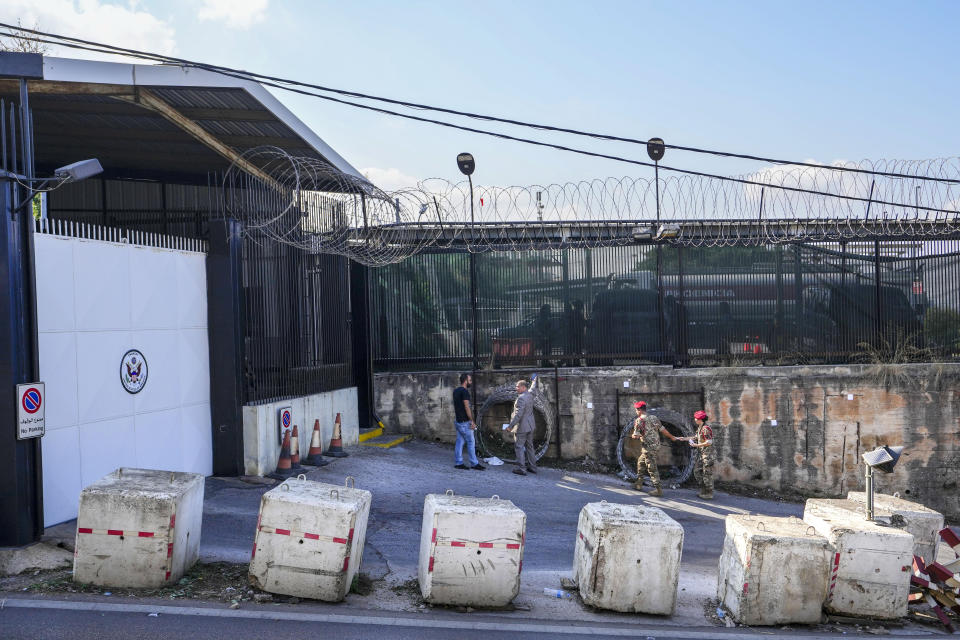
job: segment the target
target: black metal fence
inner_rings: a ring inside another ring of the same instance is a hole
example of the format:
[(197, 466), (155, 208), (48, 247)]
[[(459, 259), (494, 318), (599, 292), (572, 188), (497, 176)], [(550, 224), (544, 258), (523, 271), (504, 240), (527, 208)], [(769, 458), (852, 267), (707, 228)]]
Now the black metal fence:
[[(960, 356), (960, 240), (904, 242), (873, 241), (763, 247), (678, 248), (641, 246), (474, 255), (476, 276), (471, 284), (470, 255), (453, 253), (422, 254), (404, 262), (372, 270), (374, 362), (378, 369), (471, 367), (532, 366), (660, 363), (681, 366), (707, 366), (754, 363), (779, 364), (919, 361)], [(473, 335), (475, 308), (477, 340)]]
[[(354, 386), (351, 363), (350, 307), (348, 261), (340, 256), (311, 253), (248, 232), (243, 239), (242, 272), (245, 304), (244, 375), (245, 404), (255, 404)], [(208, 240), (210, 216), (225, 215), (220, 190), (215, 186), (107, 179), (86, 181), (68, 185), (48, 195), (45, 212), (50, 219)]]

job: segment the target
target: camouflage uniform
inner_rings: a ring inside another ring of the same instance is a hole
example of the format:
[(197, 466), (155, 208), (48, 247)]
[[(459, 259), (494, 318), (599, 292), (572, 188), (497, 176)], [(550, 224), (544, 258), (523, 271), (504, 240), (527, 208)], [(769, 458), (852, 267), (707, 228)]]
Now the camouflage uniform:
[[(698, 449), (699, 453), (699, 458), (695, 464), (694, 473), (699, 484), (701, 493), (712, 495), (714, 486), (714, 465), (716, 458), (715, 451), (712, 444)], [(702, 444), (707, 441), (713, 439), (713, 433), (712, 428), (705, 424), (698, 428), (695, 440), (695, 444)]]
[(640, 437), (642, 444), (641, 453), (637, 460), (637, 479), (635, 487), (639, 490), (642, 486), (645, 469), (652, 480), (655, 490), (661, 488), (661, 482), (657, 465), (657, 456), (660, 446), (660, 439), (659, 432), (663, 425), (656, 416), (646, 415), (642, 417), (635, 419), (633, 432)]

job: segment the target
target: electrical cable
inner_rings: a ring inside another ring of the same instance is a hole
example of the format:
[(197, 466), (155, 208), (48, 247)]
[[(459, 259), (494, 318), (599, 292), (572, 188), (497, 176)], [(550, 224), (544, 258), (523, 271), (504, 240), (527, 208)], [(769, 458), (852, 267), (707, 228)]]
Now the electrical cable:
[[(387, 103), (414, 109), (434, 111), (463, 117), (591, 138), (600, 140), (647, 145), (647, 140), (592, 132), (476, 113), (429, 105), (346, 90), (222, 66), (111, 45), (12, 25), (0, 22), (0, 27), (12, 29), (15, 33), (3, 33), (8, 37), (20, 37), (30, 40), (54, 45), (146, 59), (167, 63), (174, 63), (247, 80), (268, 81), (272, 87), (327, 99), (331, 97), (291, 89), (289, 85), (309, 88), (321, 91)], [(955, 179), (913, 175), (895, 172), (882, 172), (864, 168), (839, 165), (826, 165), (807, 162), (778, 159), (750, 154), (713, 150), (690, 146), (664, 143), (665, 148), (715, 156), (765, 162), (777, 165), (790, 165), (880, 176), (960, 184), (960, 179)], [(57, 41), (24, 36), (22, 32), (53, 38)], [(364, 108), (373, 108), (346, 101), (336, 101), (343, 104)], [(381, 109), (383, 114), (407, 117), (403, 114)], [(470, 128), (462, 129), (471, 132), (483, 132)], [(441, 122), (425, 119), (423, 121), (438, 124)], [(521, 137), (508, 139), (524, 141)], [(654, 166), (649, 163), (639, 163), (645, 166)], [(446, 126), (458, 127), (447, 122)]]
[[(268, 81), (260, 81), (260, 84), (332, 102), (388, 115), (468, 132), (577, 154), (602, 159), (652, 168), (657, 167), (661, 170), (699, 177), (714, 179), (765, 188), (769, 188), (867, 203), (874, 205), (909, 208), (938, 213), (956, 213), (956, 211), (918, 204), (914, 205), (864, 197), (820, 191), (806, 188), (760, 182), (746, 178), (722, 175), (686, 169), (597, 152), (475, 128), (358, 103)], [(912, 179), (945, 183), (960, 183), (960, 180), (895, 174)], [(250, 80), (245, 76), (226, 71), (208, 69), (218, 74), (242, 80)], [(836, 167), (826, 165), (811, 165), (816, 169), (831, 170)], [(859, 170), (856, 172), (886, 176), (888, 173)], [(95, 51), (99, 50), (83, 46), (71, 47)], [(202, 65), (194, 67), (206, 70)], [(120, 49), (107, 45), (111, 49)], [(6, 26), (0, 22), (0, 27)]]

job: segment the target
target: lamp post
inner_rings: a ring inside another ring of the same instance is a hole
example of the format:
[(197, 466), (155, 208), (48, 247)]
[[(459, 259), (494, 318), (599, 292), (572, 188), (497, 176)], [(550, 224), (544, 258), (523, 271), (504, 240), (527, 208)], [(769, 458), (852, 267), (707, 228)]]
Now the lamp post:
[(477, 312), (476, 269), (476, 256), (473, 250), (474, 230), (474, 195), (471, 175), (475, 169), (475, 161), (471, 153), (460, 153), (457, 157), (457, 165), (462, 174), (468, 177), (470, 196), (470, 232), (467, 246), (469, 254), (470, 286), (471, 309), (472, 315), (472, 368), (474, 372), (479, 368), (478, 355), (478, 340), (477, 327), (478, 323)]
[(898, 461), (905, 447), (899, 446), (892, 447), (882, 446), (872, 451), (861, 454), (866, 466), (865, 479), (866, 507), (865, 520), (874, 521), (874, 497), (873, 474), (875, 470), (890, 474)]

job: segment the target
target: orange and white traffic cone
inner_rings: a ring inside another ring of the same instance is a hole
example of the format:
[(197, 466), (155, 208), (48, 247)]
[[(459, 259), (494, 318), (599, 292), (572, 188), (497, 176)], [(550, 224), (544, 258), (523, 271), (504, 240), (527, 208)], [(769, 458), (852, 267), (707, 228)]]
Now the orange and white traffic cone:
[(308, 456), (301, 462), (304, 464), (318, 467), (327, 465), (331, 462), (323, 458), (319, 420), (317, 419), (314, 426)]
[(300, 462), (300, 450), (298, 432), (298, 425), (293, 425), (290, 443), (291, 469), (295, 471), (302, 469)]
[(340, 413), (337, 413), (335, 423), (334, 430), (331, 441), (330, 446), (324, 455), (332, 457), (347, 457), (349, 454), (344, 451), (342, 447), (341, 422)]
[(290, 433), (285, 433), (276, 470), (267, 476), (274, 479), (283, 480), (293, 475), (291, 465), (290, 442)]

